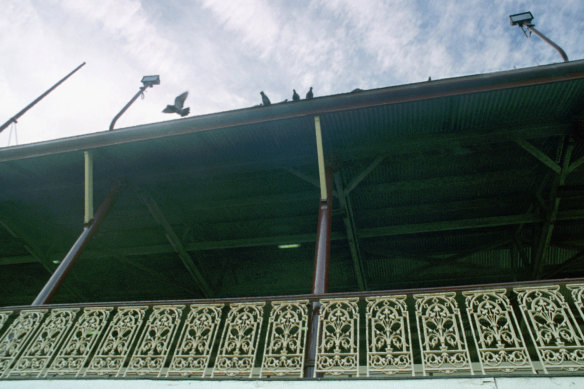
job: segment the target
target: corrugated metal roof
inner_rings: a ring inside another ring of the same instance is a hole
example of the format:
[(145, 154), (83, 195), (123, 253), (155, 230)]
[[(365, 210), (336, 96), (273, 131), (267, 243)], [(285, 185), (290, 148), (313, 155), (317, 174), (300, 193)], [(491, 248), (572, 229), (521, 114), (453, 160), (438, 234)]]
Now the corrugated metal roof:
[[(328, 165), (343, 178), (341, 185), (352, 215), (361, 258), (353, 258), (347, 239), (347, 214), (338, 197), (333, 198), (331, 291), (356, 290), (355, 262), (363, 262), (370, 288), (412, 287), (494, 280), (501, 273), (487, 268), (513, 269), (503, 277), (529, 278), (533, 270), (521, 262), (518, 267), (507, 248), (494, 250), (492, 246), (517, 240), (523, 251), (537, 243), (552, 201), (555, 172), (513, 140), (524, 139), (553, 161), (566, 151), (565, 139), (575, 138), (573, 161), (584, 155), (577, 118), (584, 105), (584, 60), (569, 63), (422, 83), (316, 98), (312, 100), (231, 111), (0, 150), (0, 220), (6, 225), (0, 228), (0, 242), (11, 242), (0, 248), (0, 263), (30, 262), (2, 266), (3, 272), (29, 271), (32, 277), (25, 286), (20, 276), (0, 278), (9, 284), (0, 295), (0, 304), (24, 303), (43, 284), (48, 272), (67, 250), (83, 226), (83, 150), (93, 149), (96, 203), (103, 199), (114, 181), (124, 179), (128, 184), (97, 235), (84, 253), (69, 288), (94, 300), (108, 287), (106, 299), (124, 299), (123, 274), (139, 269), (146, 274), (143, 284), (133, 279), (131, 295), (199, 297), (159, 222), (150, 213), (138, 194), (145, 192), (153, 199), (218, 296), (268, 295), (309, 292), (319, 200), (314, 115), (320, 116)], [(562, 198), (550, 249), (546, 251), (544, 271), (555, 268), (574, 253), (561, 247), (584, 245), (575, 232), (584, 230), (582, 202)], [(584, 182), (584, 168), (572, 171), (561, 190), (571, 189), (572, 196)], [(176, 288), (164, 280), (157, 286), (154, 274), (179, 275)], [(448, 257), (466, 254), (457, 270), (451, 272)], [(278, 250), (278, 243), (302, 243), (297, 251)], [(63, 292), (57, 299), (75, 302), (75, 293)], [(87, 281), (103, 285), (85, 291)], [(94, 280), (94, 271), (108, 275)], [(464, 277), (474, 267), (473, 278)]]

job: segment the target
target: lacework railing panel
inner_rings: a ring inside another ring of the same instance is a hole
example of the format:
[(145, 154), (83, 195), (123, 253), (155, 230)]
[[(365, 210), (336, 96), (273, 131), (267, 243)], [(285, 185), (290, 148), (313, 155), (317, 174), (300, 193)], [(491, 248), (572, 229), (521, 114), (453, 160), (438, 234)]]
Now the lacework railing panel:
[(170, 347), (179, 324), (185, 305), (166, 305), (164, 306), (154, 306), (134, 352), (125, 373), (126, 376), (134, 374), (139, 375), (144, 375), (157, 376), (161, 374), (162, 369), (170, 351)]
[(103, 331), (113, 307), (100, 307), (98, 308), (85, 308), (70, 333), (66, 338), (58, 352), (55, 358), (51, 363), (47, 370), (46, 375), (77, 375), (81, 373), (81, 369), (85, 366), (90, 354)]
[(2, 330), (4, 326), (4, 325), (8, 320), (8, 319), (12, 313), (12, 311), (4, 311), (0, 312), (0, 334)]
[(4, 333), (0, 339), (0, 377), (4, 377), (10, 367), (31, 338), (35, 335), (47, 311), (46, 309), (37, 309), (33, 310), (23, 310), (10, 326)]
[(525, 342), (505, 289), (495, 289), (464, 292), (466, 309), (479, 359), (479, 363), (483, 374), (487, 371), (497, 371), (503, 373), (509, 373), (515, 371), (528, 369), (535, 373)]
[(180, 334), (176, 349), (167, 372), (167, 376), (203, 377), (208, 366), (213, 345), (214, 345), (220, 322), (223, 304), (209, 304), (207, 305), (191, 305), (190, 310)]
[(416, 314), (418, 335), (422, 357), (422, 364), (423, 374), (434, 373), (442, 373), (451, 374), (457, 372), (463, 372), (473, 374), (470, 357), (465, 336), (461, 315), (455, 299), (456, 293), (427, 294), (413, 295), (416, 302)]
[(148, 306), (136, 306), (134, 307), (119, 307), (115, 315), (99, 345), (96, 352), (91, 361), (84, 375), (119, 375), (132, 346), (138, 331), (142, 324)]
[(413, 354), (409, 318), (405, 295), (385, 297), (367, 297), (366, 326), (367, 348), (367, 376), (380, 373), (390, 375), (404, 372), (414, 375)]
[[(0, 312), (0, 379), (66, 376), (92, 376), (127, 377), (134, 376), (191, 378), (227, 376), (267, 378), (302, 377), (314, 363), (314, 375), (330, 379), (339, 376), (376, 376), (447, 374), (473, 374), (471, 356), (481, 374), (544, 374), (584, 370), (584, 338), (581, 328), (584, 322), (584, 283), (577, 284), (472, 290), (457, 292), (336, 298), (217, 304), (194, 303), (186, 306), (178, 302), (163, 305), (104, 307), (47, 307)], [(318, 326), (314, 322), (316, 348), (313, 361), (307, 347), (311, 313), (318, 318)], [(360, 320), (365, 320), (365, 327), (360, 339)], [(521, 311), (521, 326), (519, 320), (517, 310)]]
[(584, 318), (584, 283), (578, 284), (571, 284), (565, 285), (570, 292), (571, 296), (578, 311), (581, 317)]
[(71, 327), (79, 310), (78, 308), (53, 309), (50, 314), (26, 348), (16, 363), (9, 372), (7, 376), (37, 376), (43, 371), (48, 364), (54, 352), (60, 344), (63, 338)]
[(280, 376), (288, 375), (303, 376), (305, 350), (309, 304), (308, 300), (301, 300), (299, 301), (293, 301), (271, 302), (272, 308), (270, 313), (260, 377), (273, 375)]
[(559, 291), (559, 286), (540, 286), (542, 287), (519, 288), (513, 289), (517, 295), (519, 304), (530, 335), (545, 373), (549, 370), (564, 370), (571, 371), (584, 369), (584, 346), (582, 333), (566, 301)]
[(225, 375), (230, 376), (247, 376), (251, 377), (253, 373), (262, 323), (264, 302), (260, 303), (239, 303), (231, 305), (222, 334), (218, 353), (215, 361), (215, 365), (211, 376)]
[(315, 373), (323, 373), (335, 375), (359, 375), (359, 323), (358, 298), (342, 298), (340, 299), (325, 299), (321, 300), (320, 317), (318, 324), (318, 342), (315, 365)]

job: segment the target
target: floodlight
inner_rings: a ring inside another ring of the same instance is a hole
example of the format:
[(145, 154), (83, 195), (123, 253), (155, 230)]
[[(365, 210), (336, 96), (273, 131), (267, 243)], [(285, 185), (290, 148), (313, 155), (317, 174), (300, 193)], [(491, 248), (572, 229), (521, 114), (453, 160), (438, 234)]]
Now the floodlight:
[(149, 76), (144, 76), (141, 81), (145, 87), (151, 87), (154, 85), (159, 85), (160, 83), (160, 79), (159, 75), (147, 75)]
[(143, 77), (141, 81), (143, 85), (139, 90), (122, 109), (113, 119), (110, 125), (109, 130), (113, 130), (116, 122), (119, 118), (130, 106), (140, 95), (144, 96), (144, 92), (148, 87), (152, 87), (160, 84), (160, 79), (159, 75), (148, 75)]
[(525, 24), (532, 24), (533, 16), (531, 12), (525, 12), (521, 13), (515, 14), (509, 16), (511, 25), (517, 25), (522, 26)]
[(534, 18), (531, 12), (525, 12), (521, 13), (515, 14), (509, 16), (511, 25), (514, 26), (516, 25), (520, 27), (525, 36), (529, 38), (531, 35), (531, 33), (534, 33), (559, 52), (564, 62), (568, 62), (568, 58), (564, 50), (554, 42), (549, 39), (542, 33), (536, 29), (534, 23), (532, 23), (533, 18)]

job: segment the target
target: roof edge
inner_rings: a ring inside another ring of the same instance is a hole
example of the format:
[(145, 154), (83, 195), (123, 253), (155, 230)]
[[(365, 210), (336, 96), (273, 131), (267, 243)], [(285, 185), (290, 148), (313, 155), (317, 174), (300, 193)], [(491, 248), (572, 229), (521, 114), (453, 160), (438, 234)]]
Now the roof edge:
[(231, 127), (250, 125), (272, 121), (319, 115), (353, 109), (359, 109), (383, 105), (412, 102), (465, 94), (479, 93), (504, 89), (567, 81), (584, 78), (584, 60), (526, 68), (437, 80), (320, 97), (307, 101), (274, 104), (268, 107), (252, 107), (174, 120), (93, 133), (23, 145), (0, 148), (0, 162), (37, 157), (41, 156), (100, 148), (124, 143), (135, 142)]

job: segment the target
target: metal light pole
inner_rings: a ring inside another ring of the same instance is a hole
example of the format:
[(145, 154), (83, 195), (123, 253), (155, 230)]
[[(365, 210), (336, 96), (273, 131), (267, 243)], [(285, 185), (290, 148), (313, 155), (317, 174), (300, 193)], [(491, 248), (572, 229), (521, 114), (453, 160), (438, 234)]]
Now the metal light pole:
[(141, 81), (143, 84), (143, 86), (139, 88), (139, 90), (122, 109), (113, 119), (110, 125), (109, 130), (113, 130), (116, 122), (123, 114), (134, 102), (141, 94), (142, 96), (144, 92), (148, 87), (152, 87), (160, 84), (160, 79), (158, 75), (153, 75), (151, 76), (144, 76)]
[[(526, 37), (530, 36), (532, 31), (534, 33), (559, 52), (565, 62), (569, 61), (567, 56), (564, 50), (554, 42), (547, 38), (544, 34), (537, 30), (532, 22), (534, 16), (529, 12), (522, 12), (524, 13), (514, 14), (509, 16), (511, 25), (517, 25), (521, 28), (524, 33)], [(529, 36), (526, 31), (527, 28), (530, 32)]]
[(84, 62), (76, 68), (63, 78), (46, 91), (41, 95), (20, 111), (3, 124), (0, 127), (0, 133), (12, 123), (16, 123), (19, 118), (31, 108), (41, 100), (45, 97), (57, 87), (87, 63)]

